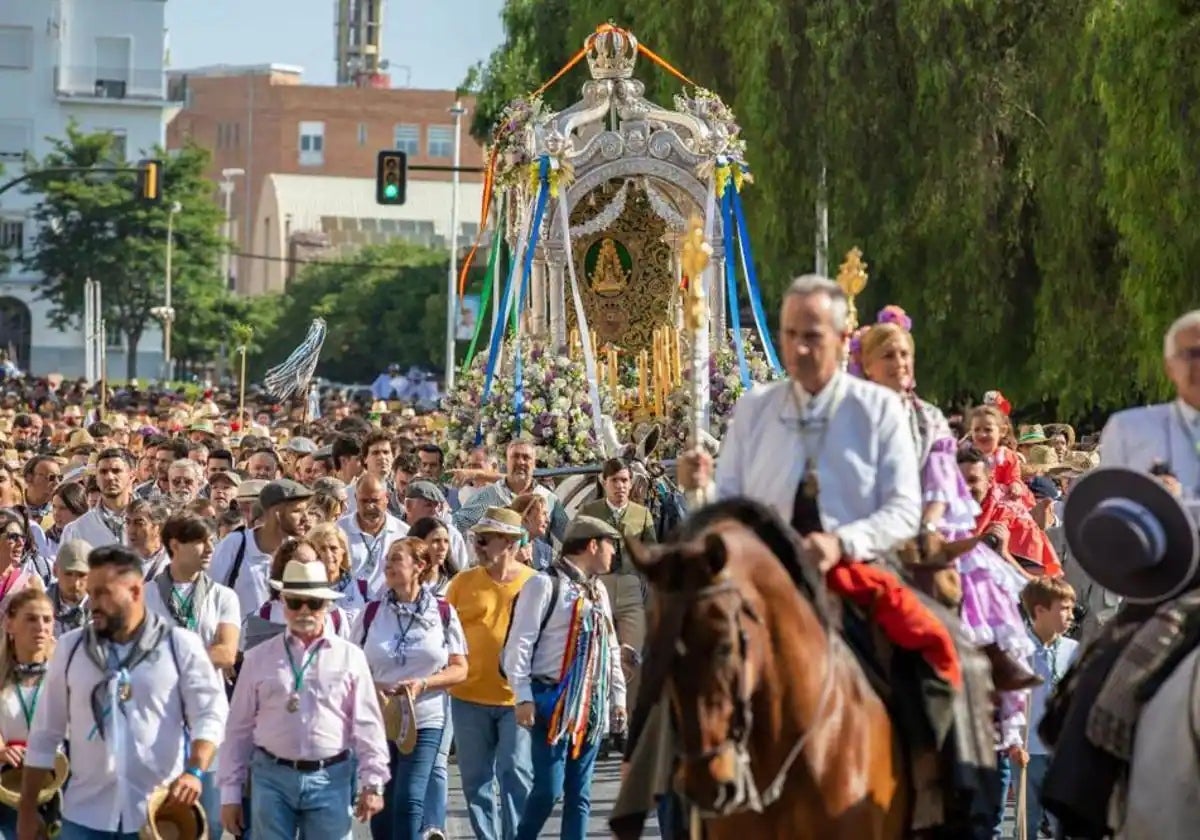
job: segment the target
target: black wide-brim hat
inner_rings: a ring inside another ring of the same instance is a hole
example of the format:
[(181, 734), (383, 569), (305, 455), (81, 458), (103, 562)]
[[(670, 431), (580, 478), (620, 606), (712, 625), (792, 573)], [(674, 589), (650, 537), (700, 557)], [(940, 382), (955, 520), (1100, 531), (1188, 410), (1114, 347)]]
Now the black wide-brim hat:
[(1100, 586), (1135, 603), (1157, 603), (1169, 600), (1200, 583), (1200, 538), (1195, 520), (1181, 502), (1156, 478), (1144, 473), (1115, 467), (1098, 468), (1081, 477), (1069, 493), (1064, 508), (1064, 528), (1071, 554), (1090, 578)]

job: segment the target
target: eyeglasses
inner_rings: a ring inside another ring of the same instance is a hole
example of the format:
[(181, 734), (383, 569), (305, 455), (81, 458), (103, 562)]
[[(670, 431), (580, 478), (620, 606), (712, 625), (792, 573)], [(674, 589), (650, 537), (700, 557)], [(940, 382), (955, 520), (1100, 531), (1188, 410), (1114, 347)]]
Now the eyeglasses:
[(314, 612), (318, 611), (324, 607), (326, 603), (324, 600), (316, 598), (306, 598), (287, 596), (284, 599), (286, 606), (293, 611), (298, 611), (304, 607), (308, 607), (310, 611)]

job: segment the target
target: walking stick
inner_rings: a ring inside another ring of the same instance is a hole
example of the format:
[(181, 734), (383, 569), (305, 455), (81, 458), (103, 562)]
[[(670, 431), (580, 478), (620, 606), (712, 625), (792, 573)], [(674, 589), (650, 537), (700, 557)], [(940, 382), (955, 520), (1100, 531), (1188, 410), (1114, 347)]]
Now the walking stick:
[(235, 323), (233, 327), (233, 338), (240, 356), (239, 395), (237, 421), (241, 430), (245, 434), (244, 410), (248, 345), (253, 335), (253, 328), (243, 323)]

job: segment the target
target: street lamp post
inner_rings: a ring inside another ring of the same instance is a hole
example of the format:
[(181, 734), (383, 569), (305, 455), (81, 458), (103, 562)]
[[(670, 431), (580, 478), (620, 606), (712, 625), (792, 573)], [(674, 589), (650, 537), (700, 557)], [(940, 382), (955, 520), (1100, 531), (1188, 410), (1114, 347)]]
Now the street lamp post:
[(235, 185), (233, 178), (245, 175), (245, 170), (240, 168), (226, 168), (221, 171), (222, 180), (217, 184), (224, 200), (224, 215), (223, 236), (225, 243), (222, 252), (221, 267), (222, 281), (223, 285), (228, 286), (231, 269), (231, 249), (233, 236), (232, 215), (232, 198)]
[(180, 202), (173, 202), (169, 209), (166, 242), (166, 252), (164, 286), (164, 306), (154, 308), (150, 313), (161, 321), (163, 326), (163, 354), (164, 358), (162, 376), (165, 381), (171, 381), (173, 372), (172, 351), (171, 347), (172, 329), (175, 313), (172, 304), (172, 293), (173, 273), (172, 268), (173, 246), (173, 219), (182, 209)]
[(461, 161), (461, 130), (462, 118), (467, 111), (460, 100), (456, 100), (455, 104), (449, 111), (454, 117), (454, 142), (449, 241), (450, 255), (447, 279), (447, 310), (445, 376), (445, 390), (448, 395), (454, 388), (454, 377), (457, 317), (458, 241), (458, 207), (460, 176), (459, 169)]

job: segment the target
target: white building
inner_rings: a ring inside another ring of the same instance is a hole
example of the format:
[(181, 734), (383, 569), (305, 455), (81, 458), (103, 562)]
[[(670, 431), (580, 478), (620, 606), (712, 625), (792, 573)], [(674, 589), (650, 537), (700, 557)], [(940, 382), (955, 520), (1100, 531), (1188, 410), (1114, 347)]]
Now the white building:
[[(164, 3), (141, 0), (0, 0), (0, 164), (4, 169), (0, 184), (21, 174), (20, 160), (27, 151), (39, 159), (50, 150), (46, 137), (62, 137), (72, 119), (85, 132), (110, 131), (117, 140), (115, 149), (133, 159), (163, 141), (166, 122), (183, 97), (183, 90), (169, 90), (164, 69), (165, 38)], [(38, 297), (39, 277), (26, 270), (17, 259), (6, 275), (0, 275), (0, 349), (10, 350), (22, 368), (39, 375), (57, 371), (68, 377), (84, 375), (83, 330), (58, 331), (51, 328), (47, 318), (49, 304)], [(35, 235), (28, 217), (39, 199), (18, 187), (0, 195), (0, 245), (15, 257), (28, 252)], [(139, 376), (154, 377), (160, 373), (163, 357), (160, 331), (151, 328), (141, 339), (138, 356)], [(112, 379), (124, 379), (126, 371), (125, 351), (119, 336), (109, 336), (108, 373)]]

